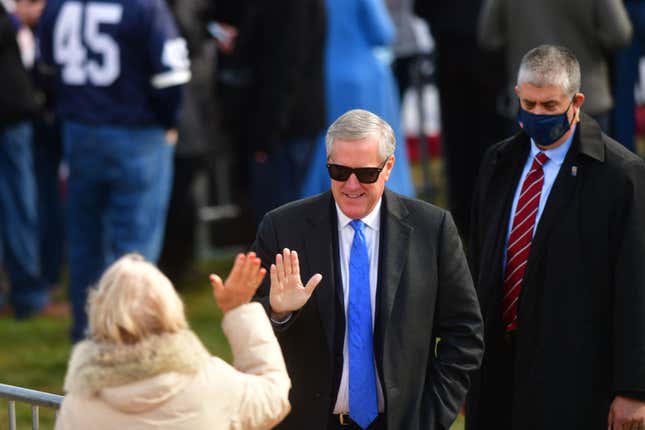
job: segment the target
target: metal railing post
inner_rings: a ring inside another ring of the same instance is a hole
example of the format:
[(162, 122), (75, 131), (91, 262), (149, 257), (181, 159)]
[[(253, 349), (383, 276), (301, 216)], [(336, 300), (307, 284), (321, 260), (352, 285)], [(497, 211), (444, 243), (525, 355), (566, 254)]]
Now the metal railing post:
[(0, 384), (0, 398), (4, 398), (8, 400), (8, 412), (9, 430), (16, 430), (16, 420), (15, 403), (16, 401), (30, 404), (32, 413), (32, 430), (39, 430), (39, 409), (41, 406), (55, 409), (57, 413), (64, 396), (4, 384)]
[(8, 403), (8, 414), (9, 426), (9, 430), (15, 430), (16, 428), (15, 406), (15, 401), (11, 400)]

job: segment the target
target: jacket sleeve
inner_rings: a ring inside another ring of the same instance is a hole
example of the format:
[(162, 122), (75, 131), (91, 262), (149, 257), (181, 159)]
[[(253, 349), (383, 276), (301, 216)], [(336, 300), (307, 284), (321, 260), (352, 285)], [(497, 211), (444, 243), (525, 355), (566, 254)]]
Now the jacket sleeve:
[(631, 40), (633, 29), (628, 15), (622, 0), (596, 0), (595, 20), (597, 24), (596, 35), (602, 47), (608, 52), (613, 52), (627, 45)]
[(147, 39), (150, 73), (150, 96), (154, 103), (155, 113), (160, 123), (166, 128), (173, 128), (177, 126), (179, 109), (182, 97), (182, 86), (191, 79), (190, 63), (186, 41), (180, 35), (174, 19), (165, 1), (156, 0), (146, 4), (142, 11), (141, 23), (147, 27)]
[(507, 31), (503, 14), (505, 0), (486, 0), (482, 6), (479, 19), (477, 32), (479, 44), (484, 48), (491, 50), (500, 50), (507, 42)]
[(263, 5), (255, 23), (249, 23), (256, 26), (260, 36), (257, 49), (253, 54), (258, 65), (254, 77), (259, 81), (255, 87), (258, 93), (254, 100), (254, 107), (250, 113), (250, 123), (247, 130), (249, 147), (253, 151), (273, 152), (281, 146), (284, 131), (289, 127), (289, 115), (294, 98), (294, 87), (300, 75), (307, 73), (305, 62), (307, 51), (310, 47), (306, 45), (308, 31), (306, 18), (308, 2), (297, 0), (274, 0)]
[(448, 429), (464, 402), (469, 385), (469, 373), (479, 368), (484, 351), (483, 334), (483, 323), (478, 302), (469, 270), (456, 227), (450, 214), (446, 212), (442, 224), (438, 245), (439, 249), (438, 262), (439, 289), (436, 303), (435, 331), (438, 341), (436, 345), (435, 358), (431, 363), (430, 374), (433, 390), (430, 408), (432, 409), (430, 428), (437, 424), (442, 428)]
[(243, 393), (238, 412), (232, 428), (250, 430), (272, 428), (286, 416), (290, 409), (288, 397), (291, 384), (280, 347), (262, 307), (257, 303), (250, 303), (232, 310), (225, 315), (222, 324), (223, 331), (230, 343), (234, 359), (234, 366), (241, 374)]
[(645, 319), (642, 314), (645, 307), (645, 266), (642, 259), (645, 254), (645, 164), (639, 160), (627, 166), (627, 175), (621, 205), (618, 211), (620, 215), (614, 223), (620, 233), (616, 238), (615, 256), (613, 317), (614, 321), (613, 370), (613, 390), (615, 394), (620, 394), (641, 399), (645, 398)]
[[(270, 274), (270, 266), (275, 260), (276, 254), (282, 251), (278, 246), (278, 241), (271, 214), (269, 213), (264, 216), (260, 224), (256, 238), (251, 248), (262, 261), (262, 265)], [(269, 298), (270, 292), (270, 276), (267, 274), (255, 294), (253, 300), (259, 302), (264, 308), (268, 316), (272, 315)], [(272, 323), (272, 324), (277, 333), (287, 330), (297, 319), (300, 312), (299, 310), (292, 313), (288, 320), (283, 323)]]

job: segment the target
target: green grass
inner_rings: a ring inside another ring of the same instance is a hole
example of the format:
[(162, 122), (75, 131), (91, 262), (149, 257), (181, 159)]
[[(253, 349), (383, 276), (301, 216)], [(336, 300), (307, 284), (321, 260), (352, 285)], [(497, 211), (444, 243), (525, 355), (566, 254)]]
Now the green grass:
[[(23, 322), (17, 322), (7, 317), (0, 317), (0, 382), (13, 385), (62, 395), (62, 386), (71, 344), (68, 338), (69, 319), (59, 319), (37, 318)], [(198, 264), (193, 280), (178, 283), (178, 289), (186, 305), (186, 311), (192, 328), (212, 353), (231, 361), (231, 353), (220, 326), (221, 314), (215, 305), (207, 279), (209, 273), (227, 274), (230, 266), (230, 260)], [(17, 429), (31, 429), (31, 410), (29, 405), (16, 402)], [(53, 429), (54, 411), (48, 408), (40, 408), (40, 429)], [(6, 401), (0, 399), (0, 429), (6, 429), (8, 423)], [(463, 430), (463, 421), (460, 417), (450, 430)]]

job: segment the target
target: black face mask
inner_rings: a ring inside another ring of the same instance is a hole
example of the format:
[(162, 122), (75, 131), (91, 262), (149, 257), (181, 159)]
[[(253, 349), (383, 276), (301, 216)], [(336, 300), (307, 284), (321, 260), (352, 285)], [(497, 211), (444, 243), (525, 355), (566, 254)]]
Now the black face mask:
[(525, 110), (520, 106), (517, 119), (523, 129), (538, 145), (545, 146), (549, 146), (563, 136), (570, 128), (571, 124), (568, 119), (567, 114), (573, 102), (573, 100), (562, 114), (542, 115), (534, 114)]

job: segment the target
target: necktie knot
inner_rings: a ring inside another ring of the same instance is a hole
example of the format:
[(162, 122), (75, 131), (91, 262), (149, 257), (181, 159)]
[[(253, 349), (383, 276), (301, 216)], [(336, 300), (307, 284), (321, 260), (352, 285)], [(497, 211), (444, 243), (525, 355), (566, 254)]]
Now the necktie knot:
[(356, 232), (360, 232), (364, 229), (365, 225), (360, 219), (358, 220), (353, 220), (349, 223)]
[(543, 152), (539, 152), (535, 157), (535, 162), (536, 162), (541, 166), (543, 166), (549, 159), (549, 157)]

